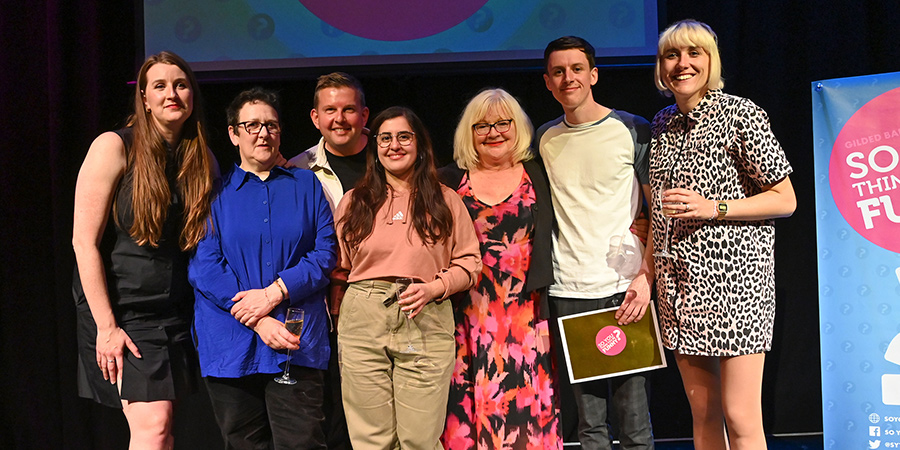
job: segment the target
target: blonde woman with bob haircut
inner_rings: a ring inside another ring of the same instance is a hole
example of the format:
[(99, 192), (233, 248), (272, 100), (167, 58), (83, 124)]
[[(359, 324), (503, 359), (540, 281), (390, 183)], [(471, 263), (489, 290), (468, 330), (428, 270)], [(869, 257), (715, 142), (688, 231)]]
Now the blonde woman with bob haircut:
[(165, 52), (150, 56), (140, 68), (134, 94), (134, 112), (123, 129), (99, 135), (90, 146), (77, 178), (74, 213), (73, 242), (77, 265), (73, 284), (77, 310), (79, 365), (79, 395), (111, 407), (123, 409), (131, 431), (130, 448), (152, 449), (173, 448), (173, 437), (171, 433), (174, 401), (196, 390), (197, 357), (190, 336), (194, 296), (187, 277), (187, 259), (206, 232), (217, 165), (208, 147), (198, 84), (187, 62), (173, 53)]
[[(707, 90), (724, 89), (724, 80), (721, 75), (722, 67), (718, 46), (717, 36), (707, 24), (691, 20), (684, 20), (674, 24), (661, 33), (658, 44), (658, 55), (663, 55), (667, 49), (684, 48), (700, 48), (708, 55), (709, 61), (708, 79), (706, 84)], [(657, 89), (669, 97), (673, 95), (664, 79), (664, 66), (661, 58), (657, 57), (655, 67), (655, 82)]]
[[(441, 180), (460, 195), (474, 224), (484, 265), (474, 286), (454, 301), (456, 352), (456, 362), (451, 382), (447, 424), (442, 439), (445, 448), (562, 448), (552, 355), (550, 351), (546, 303), (547, 288), (552, 282), (551, 233), (553, 217), (549, 185), (541, 163), (534, 160), (529, 146), (534, 132), (531, 122), (515, 98), (502, 89), (486, 89), (471, 99), (462, 114), (456, 130), (454, 150), (455, 163), (440, 170)], [(497, 322), (509, 325), (492, 328)]]
[(761, 409), (761, 391), (765, 352), (771, 350), (775, 309), (774, 254), (774, 219), (792, 215), (797, 201), (788, 175), (793, 171), (779, 143), (772, 132), (765, 111), (749, 100), (724, 93), (716, 35), (707, 24), (685, 19), (670, 26), (660, 36), (656, 66), (656, 87), (675, 99), (675, 103), (659, 112), (652, 122), (650, 177), (654, 198), (652, 219), (654, 248), (667, 250), (668, 254), (654, 257), (663, 344), (673, 350), (692, 412), (694, 443), (698, 450), (740, 449), (766, 449)]

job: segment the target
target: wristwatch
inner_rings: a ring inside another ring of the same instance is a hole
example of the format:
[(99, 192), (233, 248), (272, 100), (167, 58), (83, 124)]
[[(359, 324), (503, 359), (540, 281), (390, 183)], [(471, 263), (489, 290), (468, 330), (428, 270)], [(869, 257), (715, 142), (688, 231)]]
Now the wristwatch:
[(725, 201), (717, 200), (716, 203), (717, 220), (721, 220), (724, 219), (728, 211), (728, 206)]

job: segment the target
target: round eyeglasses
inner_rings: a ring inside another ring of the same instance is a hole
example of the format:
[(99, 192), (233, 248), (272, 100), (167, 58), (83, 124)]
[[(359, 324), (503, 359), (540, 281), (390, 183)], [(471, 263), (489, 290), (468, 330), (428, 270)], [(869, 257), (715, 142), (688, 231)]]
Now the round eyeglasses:
[[(375, 139), (379, 147), (386, 148), (390, 146), (395, 136), (388, 132), (376, 134)], [(396, 139), (401, 146), (409, 146), (411, 143), (416, 133), (408, 131), (403, 131), (396, 134)]]
[(475, 123), (472, 127), (476, 134), (482, 136), (486, 135), (490, 133), (491, 128), (493, 128), (499, 133), (503, 133), (509, 131), (513, 119), (505, 119), (492, 123)]
[(247, 133), (252, 134), (259, 134), (264, 126), (269, 134), (279, 134), (281, 131), (280, 124), (274, 121), (263, 123), (256, 121), (247, 121), (236, 124), (243, 127)]

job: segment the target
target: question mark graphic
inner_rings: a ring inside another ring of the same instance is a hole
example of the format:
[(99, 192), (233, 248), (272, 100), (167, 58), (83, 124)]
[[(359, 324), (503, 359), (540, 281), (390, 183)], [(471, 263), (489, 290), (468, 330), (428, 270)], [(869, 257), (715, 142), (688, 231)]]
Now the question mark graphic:
[(879, 265), (877, 269), (877, 274), (882, 277), (886, 275), (888, 271), (889, 270), (887, 266), (883, 265)]
[(863, 247), (859, 247), (857, 250), (857, 257), (861, 259), (866, 257), (867, 255), (867, 249)]
[(861, 296), (867, 296), (870, 290), (868, 286), (866, 285), (861, 285), (858, 289), (858, 294)]
[(175, 32), (176, 36), (181, 42), (188, 43), (195, 41), (200, 35), (202, 30), (200, 22), (196, 17), (190, 16), (185, 16), (176, 21)]
[(845, 240), (847, 236), (848, 233), (846, 229), (841, 229), (839, 232), (839, 237), (841, 240)]
[(631, 20), (630, 19), (630, 8), (624, 3), (616, 3), (611, 9), (610, 15), (611, 21), (616, 27), (622, 28), (630, 24)]
[[(830, 250), (826, 248), (823, 248), (821, 251), (821, 259), (828, 259), (830, 256)], [(825, 211), (823, 209), (823, 216), (825, 215)]]
[(852, 311), (852, 307), (849, 303), (845, 303), (841, 305), (841, 311), (843, 315), (849, 315)]
[(864, 322), (859, 325), (859, 330), (861, 334), (867, 334), (871, 331), (871, 326), (867, 323)]
[(828, 285), (822, 287), (822, 292), (823, 296), (830, 296), (831, 292), (831, 290), (830, 286), (826, 286)]
[(891, 306), (887, 303), (883, 303), (879, 305), (879, 311), (881, 315), (885, 315), (889, 314), (891, 310)]
[(873, 406), (870, 402), (866, 402), (862, 405), (863, 407), (863, 412), (868, 413), (872, 411), (873, 407)]
[(830, 323), (825, 323), (823, 327), (823, 332), (826, 334), (830, 334), (833, 330), (833, 325), (829, 322)]
[[(860, 366), (861, 371), (865, 373), (866, 373), (870, 372), (872, 368), (872, 364), (868, 361), (863, 361)], [(865, 411), (868, 412), (870, 411)]]
[(544, 27), (550, 29), (555, 29), (561, 26), (565, 19), (565, 12), (562, 7), (556, 4), (550, 4), (543, 7), (541, 13), (541, 22)]
[(258, 14), (250, 18), (247, 27), (248, 34), (256, 40), (265, 40), (272, 36), (274, 32), (274, 20), (269, 16), (265, 14)]
[(847, 266), (842, 266), (841, 271), (841, 273), (840, 271), (842, 277), (846, 277), (850, 275), (851, 273), (851, 269)]
[(476, 32), (484, 32), (490, 29), (493, 23), (493, 16), (492, 12), (488, 7), (484, 7), (471, 16), (467, 21), (469, 28)]
[(849, 353), (853, 351), (854, 346), (852, 342), (848, 341), (845, 341), (843, 344), (843, 350), (845, 353)]
[(834, 364), (833, 361), (829, 360), (825, 362), (825, 367), (826, 371), (830, 371), (834, 368)]
[(615, 335), (617, 340), (621, 340), (621, 330), (617, 329), (615, 329), (614, 332)]

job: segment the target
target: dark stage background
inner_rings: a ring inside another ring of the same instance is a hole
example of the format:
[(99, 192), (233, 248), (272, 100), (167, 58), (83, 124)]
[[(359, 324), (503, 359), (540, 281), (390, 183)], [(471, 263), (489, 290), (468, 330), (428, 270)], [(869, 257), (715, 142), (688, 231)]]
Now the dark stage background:
[[(63, 0), (24, 3), (1, 0), (0, 7), (0, 123), (3, 133), (0, 167), (2, 206), (0, 337), (3, 367), (0, 385), (0, 448), (126, 448), (127, 430), (122, 414), (77, 397), (74, 310), (70, 288), (72, 267), (71, 228), (74, 186), (78, 169), (91, 141), (101, 132), (118, 127), (128, 111), (139, 35), (133, 1)], [(821, 411), (810, 92), (810, 81), (900, 70), (900, 4), (893, 1), (672, 1), (663, 2), (663, 25), (689, 16), (709, 23), (719, 33), (727, 92), (748, 97), (768, 111), (773, 127), (796, 171), (792, 177), (800, 205), (792, 218), (777, 221), (777, 306), (775, 348), (767, 357), (763, 403), (767, 433), (821, 432)], [(433, 133), (442, 161), (449, 161), (452, 131), (465, 101), (484, 86), (502, 86), (520, 98), (536, 126), (561, 114), (561, 109), (543, 85), (540, 66), (483, 63), (437, 67), (410, 66), (395, 70), (348, 68), (362, 80), (373, 115), (387, 106), (403, 103), (417, 111)], [(257, 81), (239, 80), (228, 74), (205, 74), (201, 83), (216, 154), (225, 167), (237, 158), (225, 139), (224, 106), (238, 91), (255, 83), (279, 89), (285, 98), (283, 150), (289, 157), (317, 141), (318, 135), (308, 118), (315, 76), (338, 68), (248, 75)], [(604, 105), (639, 114), (649, 119), (670, 101), (660, 96), (652, 85), (652, 66), (602, 68), (594, 96)], [(690, 436), (690, 415), (676, 369), (672, 368), (652, 373), (652, 414), (657, 438)], [(203, 393), (181, 403), (176, 415), (178, 448), (219, 448), (216, 428)]]

